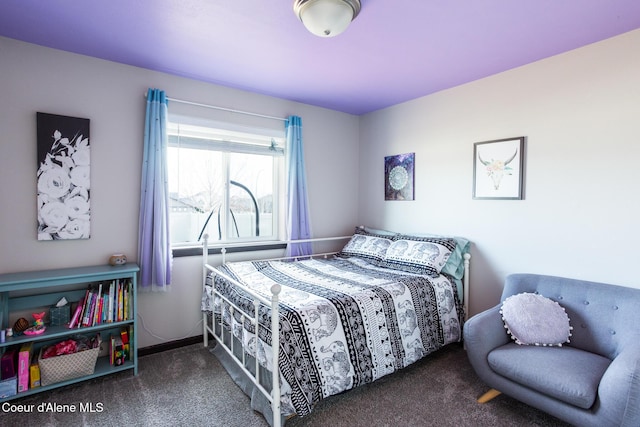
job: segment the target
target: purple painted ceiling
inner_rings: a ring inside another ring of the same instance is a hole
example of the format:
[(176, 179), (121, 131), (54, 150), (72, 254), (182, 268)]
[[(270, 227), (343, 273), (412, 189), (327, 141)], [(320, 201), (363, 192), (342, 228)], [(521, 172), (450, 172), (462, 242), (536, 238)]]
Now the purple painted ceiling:
[(36, 44), (310, 104), (359, 115), (452, 87), (640, 28), (640, 0), (488, 0), (466, 1), (427, 0), (362, 0), (362, 11), (346, 32), (334, 38), (319, 38), (307, 32), (292, 10), (293, 0), (1, 0), (0, 5), (0, 35)]

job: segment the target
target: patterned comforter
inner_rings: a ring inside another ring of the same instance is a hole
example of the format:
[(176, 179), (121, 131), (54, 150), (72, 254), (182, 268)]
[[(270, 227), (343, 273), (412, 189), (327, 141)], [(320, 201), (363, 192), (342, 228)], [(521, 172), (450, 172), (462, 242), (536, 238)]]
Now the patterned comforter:
[[(315, 403), (324, 398), (375, 380), (404, 367), (447, 344), (461, 340), (462, 308), (453, 281), (444, 274), (434, 278), (377, 267), (359, 258), (334, 258), (319, 260), (306, 260), (294, 262), (265, 261), (230, 263), (217, 268), (259, 294), (271, 298), (270, 287), (276, 283), (281, 284), (279, 366), (281, 374), (282, 411), (286, 416), (295, 413), (302, 416), (310, 413)], [(247, 321), (241, 324), (241, 316), (236, 310), (232, 315), (226, 305), (212, 295), (211, 286), (248, 313), (254, 313), (253, 298), (218, 275), (213, 280), (210, 274), (203, 297), (202, 310), (214, 312), (243, 344), (247, 352), (258, 359), (261, 365), (271, 370), (270, 308), (261, 305), (257, 340), (253, 326)]]

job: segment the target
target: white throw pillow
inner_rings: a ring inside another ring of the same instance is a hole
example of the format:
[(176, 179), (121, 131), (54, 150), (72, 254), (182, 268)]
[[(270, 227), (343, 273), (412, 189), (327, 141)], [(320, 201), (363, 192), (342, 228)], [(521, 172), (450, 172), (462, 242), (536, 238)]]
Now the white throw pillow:
[(378, 265), (382, 267), (399, 270), (412, 273), (428, 275), (432, 277), (437, 277), (446, 263), (456, 246), (456, 242), (452, 238), (438, 237), (424, 237), (401, 235), (396, 235), (393, 239), (393, 243), (389, 246), (384, 257)]
[(345, 257), (357, 257), (365, 259), (375, 263), (383, 259), (392, 241), (389, 236), (378, 235), (370, 233), (362, 229), (356, 229), (356, 231), (348, 243), (343, 248), (338, 255)]
[(560, 346), (564, 343), (568, 343), (572, 328), (567, 314), (564, 308), (554, 301), (541, 295), (533, 293), (520, 293), (506, 298), (501, 307), (500, 311), (506, 329), (516, 343), (522, 345), (553, 346)]

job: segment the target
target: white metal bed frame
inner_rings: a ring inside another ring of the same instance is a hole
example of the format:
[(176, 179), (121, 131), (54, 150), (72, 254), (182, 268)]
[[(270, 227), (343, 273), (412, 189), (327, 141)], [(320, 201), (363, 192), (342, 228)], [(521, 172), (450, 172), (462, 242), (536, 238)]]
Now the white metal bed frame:
[[(204, 346), (208, 347), (208, 336), (209, 332), (219, 344), (270, 403), (273, 416), (272, 427), (282, 427), (281, 413), (279, 367), (279, 345), (272, 345), (272, 388), (271, 392), (265, 389), (260, 382), (260, 369), (258, 358), (255, 356), (255, 375), (246, 368), (246, 351), (242, 351), (242, 359), (238, 359), (234, 352), (234, 346), (233, 333), (230, 337), (228, 346), (224, 341), (224, 330), (222, 322), (222, 316), (220, 316), (220, 335), (216, 334), (215, 321), (215, 316), (211, 316), (211, 322), (207, 313), (203, 311), (203, 336)], [(241, 315), (241, 322), (248, 321), (254, 326), (257, 332), (259, 317), (259, 302), (271, 308), (271, 321), (272, 343), (279, 343), (279, 295), (282, 287), (278, 284), (274, 284), (270, 290), (273, 296), (269, 299), (255, 293), (232, 278), (216, 269), (208, 263), (208, 235), (204, 234), (203, 239), (203, 267), (202, 290), (205, 290), (207, 276), (209, 272), (213, 272), (241, 288), (254, 299), (254, 313), (247, 313), (221, 294), (215, 292), (215, 287), (213, 287), (214, 294), (230, 305), (231, 314), (237, 310)], [(463, 302), (465, 317), (468, 312), (470, 253), (464, 253)], [(280, 242), (289, 244), (349, 239), (353, 236), (336, 237), (285, 241)], [(270, 260), (292, 260), (325, 257), (335, 254), (335, 252), (296, 257), (271, 258)], [(226, 248), (222, 247), (221, 252), (223, 266), (226, 262)], [(273, 242), (265, 242), (264, 246), (273, 244)]]

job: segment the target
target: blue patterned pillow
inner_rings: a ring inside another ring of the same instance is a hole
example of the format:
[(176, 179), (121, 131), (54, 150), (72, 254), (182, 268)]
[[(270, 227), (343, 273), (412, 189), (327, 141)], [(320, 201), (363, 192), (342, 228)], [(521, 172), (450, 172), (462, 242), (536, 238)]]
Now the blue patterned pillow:
[(439, 275), (456, 246), (455, 241), (450, 238), (426, 237), (396, 235), (392, 244), (389, 247), (384, 258), (378, 265), (382, 267), (420, 274), (424, 274), (434, 277)]
[(349, 257), (353, 256), (366, 259), (375, 263), (383, 259), (388, 249), (392, 242), (390, 236), (380, 235), (374, 234), (359, 228), (358, 227), (350, 240), (338, 254), (338, 256)]

